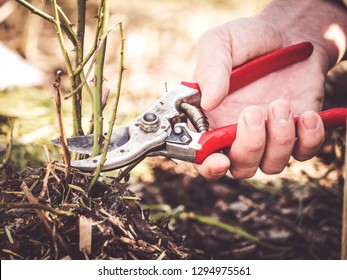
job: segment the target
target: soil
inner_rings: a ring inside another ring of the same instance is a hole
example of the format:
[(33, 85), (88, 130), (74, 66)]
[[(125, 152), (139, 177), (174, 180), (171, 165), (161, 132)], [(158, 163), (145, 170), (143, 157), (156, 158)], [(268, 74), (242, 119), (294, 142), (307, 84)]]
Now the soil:
[(174, 162), (167, 160), (156, 160), (152, 167), (155, 179), (152, 183), (141, 183), (136, 185), (114, 182), (109, 183), (97, 182), (90, 195), (86, 195), (91, 177), (74, 170), (70, 182), (66, 182), (64, 170), (60, 164), (55, 163), (38, 170), (28, 168), (21, 173), (11, 170), (3, 170), (1, 175), (0, 198), (1, 204), (0, 239), (0, 259), (336, 259), (340, 259), (342, 195), (343, 184), (342, 171), (342, 156), (338, 157), (332, 148), (337, 146), (331, 143), (322, 151), (330, 151), (321, 157), (320, 164), (330, 166), (325, 174), (319, 178), (314, 178), (302, 172), (300, 179), (281, 179), (276, 183), (261, 184), (251, 180), (238, 180), (226, 177), (216, 181), (210, 181), (184, 173), (177, 173)]

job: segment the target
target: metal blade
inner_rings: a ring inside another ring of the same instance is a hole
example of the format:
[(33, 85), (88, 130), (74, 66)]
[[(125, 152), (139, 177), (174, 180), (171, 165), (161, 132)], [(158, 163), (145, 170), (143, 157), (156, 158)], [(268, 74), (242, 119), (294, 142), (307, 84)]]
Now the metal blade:
[[(82, 154), (86, 154), (91, 155), (93, 148), (94, 138), (92, 134), (88, 134), (90, 135), (79, 136), (67, 138), (67, 142), (69, 151), (78, 153)], [(113, 131), (110, 142), (109, 146), (108, 151), (111, 151), (118, 148), (122, 146), (129, 141), (128, 127), (119, 127)], [(51, 142), (57, 146), (61, 146), (60, 138), (53, 139)], [(105, 138), (108, 133), (104, 133)]]

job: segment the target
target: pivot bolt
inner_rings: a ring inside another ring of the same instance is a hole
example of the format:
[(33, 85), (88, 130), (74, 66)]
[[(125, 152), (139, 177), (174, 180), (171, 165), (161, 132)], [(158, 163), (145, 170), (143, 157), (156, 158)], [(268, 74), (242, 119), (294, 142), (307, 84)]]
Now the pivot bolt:
[(152, 113), (148, 113), (144, 114), (140, 121), (140, 126), (143, 131), (148, 132), (154, 132), (158, 130), (160, 122), (158, 117), (156, 114)]

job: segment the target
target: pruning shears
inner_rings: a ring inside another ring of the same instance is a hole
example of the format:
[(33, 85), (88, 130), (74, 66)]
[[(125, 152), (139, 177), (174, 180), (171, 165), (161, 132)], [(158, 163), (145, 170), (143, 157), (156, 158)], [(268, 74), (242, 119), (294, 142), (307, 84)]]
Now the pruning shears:
[[(222, 127), (209, 131), (207, 119), (200, 107), (201, 93), (198, 83), (181, 82), (167, 92), (145, 112), (133, 120), (126, 126), (116, 128), (112, 133), (106, 161), (103, 165), (102, 170), (107, 171), (123, 167), (148, 156), (162, 156), (201, 164), (210, 154), (231, 146), (236, 136), (237, 124)], [(265, 54), (234, 68), (230, 76), (230, 94), (264, 76), (309, 58), (313, 51), (313, 45), (309, 42), (303, 42)], [(335, 108), (319, 113), (323, 121), (326, 130), (336, 127), (346, 125), (347, 108)], [(82, 154), (91, 154), (93, 145), (93, 135), (87, 135), (67, 138), (68, 150)], [(72, 161), (70, 165), (83, 171), (93, 171), (99, 166), (101, 155), (85, 159)], [(189, 129), (186, 123), (187, 119), (192, 123), (196, 131)], [(60, 140), (56, 139), (52, 142), (60, 146)]]

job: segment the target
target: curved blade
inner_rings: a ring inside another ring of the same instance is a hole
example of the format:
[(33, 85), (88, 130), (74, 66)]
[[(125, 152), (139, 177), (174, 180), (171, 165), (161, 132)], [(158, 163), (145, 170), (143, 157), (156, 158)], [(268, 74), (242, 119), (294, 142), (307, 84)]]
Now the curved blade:
[[(78, 153), (83, 154), (88, 154), (88, 155), (92, 154), (94, 139), (93, 134), (88, 134), (90, 135), (79, 136), (67, 138), (67, 142), (69, 151)], [(112, 132), (112, 134), (109, 146), (108, 151), (111, 151), (118, 148), (122, 146), (129, 141), (128, 127), (119, 127)], [(53, 139), (51, 142), (57, 146), (61, 146), (60, 138)], [(108, 133), (104, 133), (105, 138)]]
[[(164, 118), (161, 123), (162, 126), (156, 131), (151, 133), (147, 133), (138, 128), (135, 123), (131, 124), (129, 127), (129, 135), (131, 136), (125, 144), (111, 151), (108, 151), (106, 161), (103, 165), (102, 171), (109, 171), (123, 167), (145, 156), (154, 149), (158, 149), (164, 145), (167, 138), (171, 131), (170, 123)], [(71, 166), (79, 169), (83, 171), (93, 171), (99, 166), (101, 159), (101, 155), (92, 157), (86, 159), (73, 161), (71, 162)]]

